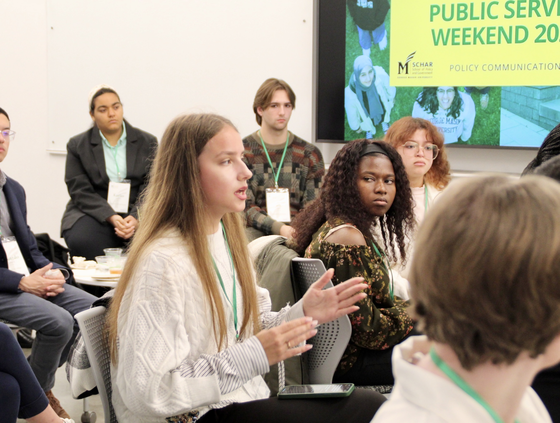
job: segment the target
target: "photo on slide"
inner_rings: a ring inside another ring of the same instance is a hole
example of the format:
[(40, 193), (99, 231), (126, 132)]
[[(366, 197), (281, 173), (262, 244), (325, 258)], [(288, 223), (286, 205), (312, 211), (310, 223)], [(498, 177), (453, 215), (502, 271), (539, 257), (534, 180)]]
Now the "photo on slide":
[[(429, 120), (444, 134), (446, 144), (480, 146), (539, 147), (546, 135), (560, 120), (560, 86), (476, 87), (468, 86), (394, 87), (389, 84), (391, 33), (391, 0), (346, 0), (345, 35), (344, 142), (363, 137), (381, 140), (392, 123), (404, 116), (412, 116)], [(431, 64), (417, 61), (412, 57), (411, 62), (417, 68)]]

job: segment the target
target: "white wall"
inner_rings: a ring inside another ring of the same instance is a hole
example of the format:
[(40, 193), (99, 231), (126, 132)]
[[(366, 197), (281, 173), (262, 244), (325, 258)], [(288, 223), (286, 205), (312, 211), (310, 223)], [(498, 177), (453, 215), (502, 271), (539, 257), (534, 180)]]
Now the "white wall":
[(47, 50), (46, 27), (46, 0), (0, 0), (1, 5), (0, 9), (4, 19), (0, 28), (3, 62), (0, 66), (0, 106), (10, 114), (12, 130), (16, 131), (16, 139), (11, 143), (8, 156), (0, 166), (7, 174), (20, 182), (26, 189), (28, 201), (28, 218), (31, 228), (36, 232), (49, 232), (51, 236), (58, 237), (61, 216), (68, 198), (63, 180), (65, 157), (51, 155), (46, 152), (47, 128)]
[[(121, 92), (126, 116), (132, 124), (153, 133), (160, 138), (166, 122), (149, 118), (154, 111), (165, 110), (170, 101), (180, 97), (185, 105), (179, 110), (169, 110), (168, 121), (180, 112), (191, 110), (209, 110), (224, 114), (234, 120), (242, 135), (252, 132), (256, 126), (251, 108), (255, 91), (266, 78), (273, 76), (288, 80), (297, 95), (297, 107), (290, 123), (290, 129), (305, 139), (312, 140), (312, 96), (313, 0), (188, 0), (148, 0), (141, 2), (134, 0), (65, 0), (73, 5), (80, 4), (95, 9), (97, 16), (113, 12), (111, 5), (128, 5), (128, 13), (118, 17), (123, 20), (134, 19), (135, 7), (157, 5), (163, 13), (155, 14), (152, 22), (142, 22), (142, 30), (149, 34), (164, 30), (171, 23), (197, 27), (197, 35), (191, 51), (175, 51), (167, 46), (168, 51), (190, 57), (193, 66), (178, 72), (167, 70), (159, 75), (167, 81), (172, 80), (178, 87), (170, 92), (158, 90), (158, 80), (138, 80), (138, 89)], [(68, 197), (63, 179), (65, 156), (48, 153), (49, 137), (49, 109), (59, 117), (72, 116), (76, 109), (84, 112), (79, 123), (87, 129), (87, 95), (90, 88), (100, 82), (112, 83), (119, 91), (119, 83), (124, 84), (129, 76), (120, 74), (119, 70), (130, 60), (141, 63), (137, 56), (122, 55), (122, 63), (104, 63), (103, 57), (92, 57), (88, 48), (60, 57), (67, 62), (53, 64), (54, 51), (49, 50), (52, 18), (46, 13), (64, 0), (0, 0), (0, 10), (4, 18), (0, 27), (0, 37), (3, 47), (0, 68), (0, 106), (10, 114), (12, 127), (17, 133), (6, 159), (0, 167), (25, 187), (27, 192), (29, 224), (34, 232), (46, 232), (58, 239), (61, 218)], [(534, 155), (534, 151), (463, 149), (450, 149), (449, 154), (454, 171), (497, 171), (519, 173)], [(157, 69), (158, 63), (150, 63), (150, 53), (156, 46), (142, 44), (130, 35), (128, 25), (118, 25), (113, 16), (113, 26), (102, 25), (97, 18), (80, 21), (78, 27), (91, 34), (91, 48), (142, 50), (142, 58), (150, 68)], [(53, 69), (73, 68), (68, 83), (81, 87), (75, 95), (81, 100), (68, 104), (59, 104), (53, 92), (49, 98)], [(83, 78), (92, 61), (109, 70), (100, 81)], [(340, 146), (322, 144), (326, 161), (330, 161)], [(173, 14), (173, 8), (180, 4), (192, 12), (178, 20)], [(76, 124), (76, 118), (66, 118), (69, 128)]]

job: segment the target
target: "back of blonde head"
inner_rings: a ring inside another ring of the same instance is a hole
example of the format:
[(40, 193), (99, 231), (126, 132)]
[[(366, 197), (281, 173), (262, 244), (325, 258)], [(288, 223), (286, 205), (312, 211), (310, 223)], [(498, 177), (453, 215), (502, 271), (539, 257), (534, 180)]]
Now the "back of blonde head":
[(495, 364), (513, 362), (521, 352), (528, 352), (532, 358), (541, 354), (554, 338), (560, 334), (560, 287), (558, 283), (560, 272), (560, 184), (545, 177), (532, 176), (516, 180), (503, 176), (484, 176), (455, 181), (446, 191), (427, 216), (418, 233), (410, 279), (415, 312), (420, 322), (420, 327), (432, 340), (449, 345), (457, 355), (463, 367), (468, 370), (478, 365), (489, 361)]
[[(177, 230), (184, 240), (203, 286), (211, 312), (215, 338), (219, 349), (223, 347), (227, 331), (223, 304), (212, 265), (207, 242), (204, 195), (201, 185), (198, 158), (208, 141), (220, 132), (225, 126), (234, 126), (228, 119), (212, 114), (192, 114), (178, 117), (170, 123), (165, 132), (152, 167), (149, 184), (142, 199), (140, 224), (131, 244), (126, 265), (112, 301), (108, 319), (111, 354), (113, 363), (117, 362), (118, 315), (124, 294), (134, 283), (134, 272), (149, 244), (170, 229)], [(249, 336), (259, 330), (257, 298), (252, 266), (249, 257), (242, 219), (235, 213), (225, 214), (223, 220), (242, 291), (244, 312), (240, 336)]]

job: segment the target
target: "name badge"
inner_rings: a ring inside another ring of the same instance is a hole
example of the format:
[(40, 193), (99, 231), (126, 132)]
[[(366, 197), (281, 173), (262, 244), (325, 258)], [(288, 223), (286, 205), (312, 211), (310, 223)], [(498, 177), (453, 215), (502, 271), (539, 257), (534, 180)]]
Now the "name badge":
[(15, 237), (2, 237), (1, 241), (7, 257), (8, 263), (8, 269), (15, 272), (28, 276), (30, 274), (18, 244)]
[(277, 221), (288, 223), (291, 221), (289, 195), (289, 189), (285, 188), (266, 188), (266, 206), (268, 215)]
[(107, 200), (109, 204), (116, 212), (121, 213), (128, 213), (131, 185), (131, 180), (123, 180), (120, 182), (110, 182), (109, 185), (108, 196)]

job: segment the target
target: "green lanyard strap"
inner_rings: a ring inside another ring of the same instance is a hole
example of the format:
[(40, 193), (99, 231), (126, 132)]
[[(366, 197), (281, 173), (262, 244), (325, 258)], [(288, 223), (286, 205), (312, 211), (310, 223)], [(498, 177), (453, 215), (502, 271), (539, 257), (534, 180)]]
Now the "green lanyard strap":
[(425, 207), (424, 212), (426, 213), (428, 209), (428, 192), (427, 185), (428, 184), (424, 183), (425, 199)]
[(281, 171), (285, 157), (288, 145), (289, 139), (289, 131), (288, 133), (285, 146), (283, 152), (281, 160), (278, 167), (277, 172), (274, 171), (274, 167), (262, 137), (260, 130), (258, 131), (260, 139), (260, 140), (272, 170), (275, 182), (275, 188), (278, 189), (278, 182)]
[(239, 339), (238, 323), (237, 308), (236, 285), (236, 281), (234, 264), (226, 233), (225, 228), (221, 221), (222, 231), (225, 239), (226, 247), (228, 252), (233, 279), (233, 303), (230, 299), (225, 289), (224, 283), (215, 261), (213, 257), (212, 258), (213, 265), (218, 278), (222, 289), (226, 298), (230, 305), (232, 305), (234, 318), (234, 326), (236, 334), (236, 338)]
[(393, 302), (394, 300), (394, 284), (392, 272), (391, 272), (389, 267), (385, 262), (385, 255), (381, 253), (375, 244), (372, 239), (371, 243), (377, 255), (381, 258), (382, 262), (382, 265), (385, 269), (390, 279), (390, 284), (389, 288), (390, 292), (390, 297)]
[[(503, 423), (503, 420), (491, 406), (458, 374), (446, 363), (440, 358), (433, 347), (430, 350), (430, 356), (435, 365), (453, 382), (461, 389), (483, 407), (490, 415), (496, 423)], [(517, 418), (514, 423), (520, 423)]]

